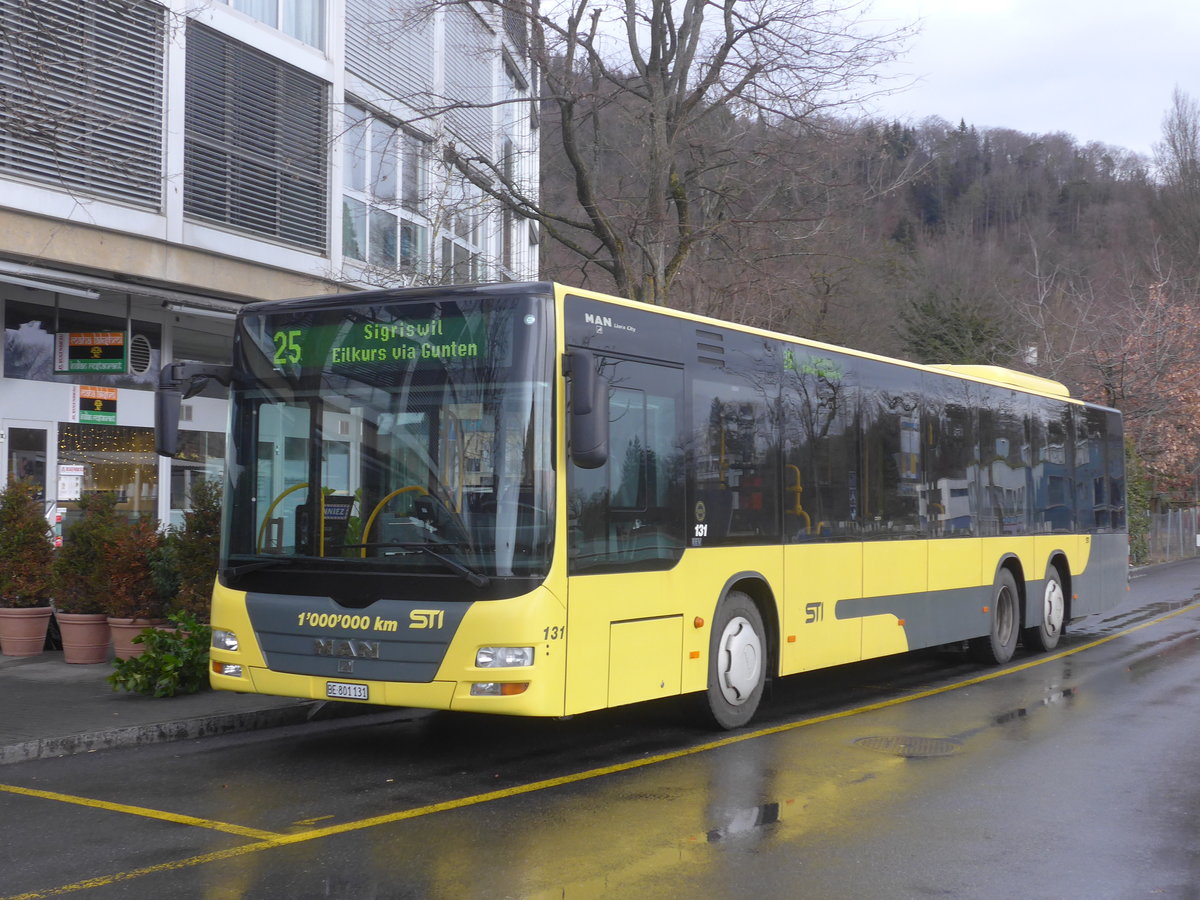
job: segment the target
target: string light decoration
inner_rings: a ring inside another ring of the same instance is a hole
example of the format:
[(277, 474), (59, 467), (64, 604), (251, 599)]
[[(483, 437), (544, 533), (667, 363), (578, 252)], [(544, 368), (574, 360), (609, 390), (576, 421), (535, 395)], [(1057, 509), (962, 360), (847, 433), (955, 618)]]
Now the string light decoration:
[[(131, 516), (153, 516), (157, 514), (158, 476), (157, 456), (154, 450), (154, 432), (152, 428), (71, 423), (60, 423), (58, 437), (58, 461), (60, 465), (81, 465), (85, 467), (83, 490), (114, 492), (118, 495), (118, 508)], [(77, 508), (73, 502), (62, 502), (62, 506), (72, 509)]]

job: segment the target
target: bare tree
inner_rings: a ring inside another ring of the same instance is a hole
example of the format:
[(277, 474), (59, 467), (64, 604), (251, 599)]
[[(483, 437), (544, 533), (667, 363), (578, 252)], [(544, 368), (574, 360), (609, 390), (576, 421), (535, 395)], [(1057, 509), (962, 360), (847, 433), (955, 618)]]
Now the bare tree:
[(1159, 192), (1155, 210), (1156, 217), (1178, 260), (1193, 275), (1200, 273), (1200, 103), (1176, 87), (1172, 97), (1172, 104), (1163, 121), (1163, 139), (1155, 147), (1155, 162), (1158, 172)]
[[(830, 189), (853, 178), (828, 160), (807, 155), (806, 133), (834, 128), (834, 114), (850, 108), (882, 62), (892, 57), (903, 33), (875, 33), (865, 24), (856, 0), (558, 0), (539, 5), (507, 0), (504, 13), (524, 17), (529, 29), (531, 63), (545, 112), (542, 124), (543, 168), (559, 166), (569, 192), (539, 194), (509, 176), (505, 163), (452, 144), (447, 158), (495, 200), (538, 223), (543, 233), (567, 248), (579, 260), (580, 274), (629, 297), (664, 304), (690, 261), (698, 255), (712, 256), (758, 244), (758, 255), (797, 252), (805, 236), (820, 230), (831, 208)], [(747, 240), (747, 228), (766, 223), (778, 239), (764, 251), (759, 239)]]

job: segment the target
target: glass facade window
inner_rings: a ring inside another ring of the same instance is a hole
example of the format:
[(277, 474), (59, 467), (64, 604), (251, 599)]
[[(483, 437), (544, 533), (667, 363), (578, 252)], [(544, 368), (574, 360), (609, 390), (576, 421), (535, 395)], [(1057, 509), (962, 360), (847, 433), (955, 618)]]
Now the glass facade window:
[(170, 524), (177, 527), (183, 525), (183, 513), (191, 508), (190, 499), (192, 488), (200, 480), (220, 482), (223, 478), (225, 455), (225, 434), (220, 432), (181, 431), (179, 436), (178, 455), (170, 461)]
[(427, 177), (426, 142), (355, 104), (347, 104), (343, 137), (343, 219), (342, 250), (345, 257), (379, 268), (416, 274), (426, 270), (429, 250), (429, 229), (423, 217)]
[[(229, 364), (231, 360), (231, 336), (226, 333), (216, 333), (175, 325), (172, 331), (174, 361), (181, 361), (221, 364)], [(227, 398), (229, 389), (214, 379), (209, 379), (198, 396), (217, 398)]]
[[(83, 466), (82, 490), (86, 492), (105, 492), (116, 495), (118, 511), (130, 518), (157, 517), (158, 475), (158, 457), (154, 450), (154, 428), (60, 423), (58, 439), (58, 464)], [(77, 515), (77, 502), (60, 500), (59, 505), (67, 510), (63, 524), (69, 525)]]
[(458, 284), (485, 281), (488, 277), (488, 268), (485, 253), (484, 225), (487, 219), (486, 205), (480, 191), (455, 172), (447, 169), (446, 180), (447, 213), (452, 225), (441, 238), (441, 252), (442, 282), (446, 284)]
[[(132, 342), (126, 342), (126, 354), (134, 371), (123, 373), (68, 373), (56, 374), (54, 370), (54, 351), (56, 312), (50, 307), (9, 301), (5, 303), (4, 378), (94, 385), (100, 377), (104, 386), (154, 391), (161, 365), (161, 327), (157, 324), (133, 321), (133, 334), (140, 348), (148, 348), (148, 352), (135, 358), (131, 352)], [(122, 318), (64, 309), (57, 311), (57, 328), (60, 333), (126, 332), (126, 321)]]
[(233, 8), (267, 25), (280, 30), (292, 37), (318, 49), (324, 49), (325, 41), (324, 32), (325, 0), (226, 0)]

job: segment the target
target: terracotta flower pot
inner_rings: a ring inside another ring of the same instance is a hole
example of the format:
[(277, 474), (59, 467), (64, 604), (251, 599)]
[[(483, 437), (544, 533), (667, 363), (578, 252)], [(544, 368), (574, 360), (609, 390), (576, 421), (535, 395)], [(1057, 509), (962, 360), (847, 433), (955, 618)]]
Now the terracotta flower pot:
[(0, 608), (0, 652), (7, 656), (37, 656), (43, 651), (51, 610), (49, 606), (22, 608)]
[(56, 618), (58, 622), (62, 638), (64, 661), (68, 663), (84, 664), (106, 663), (111, 643), (111, 637), (107, 617), (102, 613), (97, 614), (56, 612)]
[(142, 655), (144, 647), (141, 643), (133, 644), (133, 638), (141, 634), (146, 628), (156, 628), (166, 624), (166, 619), (119, 618), (115, 617), (108, 617), (107, 622), (111, 632), (111, 636), (115, 657), (119, 659), (129, 659)]

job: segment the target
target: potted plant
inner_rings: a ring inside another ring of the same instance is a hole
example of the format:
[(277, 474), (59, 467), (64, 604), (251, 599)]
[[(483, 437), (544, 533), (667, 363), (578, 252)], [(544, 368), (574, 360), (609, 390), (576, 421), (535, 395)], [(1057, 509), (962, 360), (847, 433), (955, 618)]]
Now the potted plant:
[(154, 562), (160, 539), (155, 523), (147, 518), (117, 523), (104, 565), (111, 571), (104, 603), (116, 658), (127, 659), (141, 654), (143, 648), (132, 640), (144, 630), (166, 623), (161, 613), (163, 606), (155, 576)]
[(155, 697), (171, 697), (181, 693), (194, 693), (208, 687), (209, 646), (211, 637), (211, 627), (199, 622), (187, 612), (180, 610), (168, 616), (175, 628), (171, 630), (161, 629), (147, 629), (132, 640), (145, 651), (136, 657), (114, 660), (114, 670), (107, 679), (114, 689), (122, 689)]
[(94, 492), (83, 496), (79, 502), (80, 518), (65, 529), (63, 546), (56, 551), (52, 571), (55, 615), (62, 635), (64, 660), (69, 663), (87, 664), (104, 662), (107, 658), (111, 638), (106, 613), (110, 581), (113, 572), (110, 551), (121, 525), (114, 493)]
[(54, 552), (48, 524), (37, 496), (37, 488), (32, 481), (11, 481), (0, 492), (0, 653), (11, 656), (32, 656), (42, 652), (50, 616), (50, 573)]

